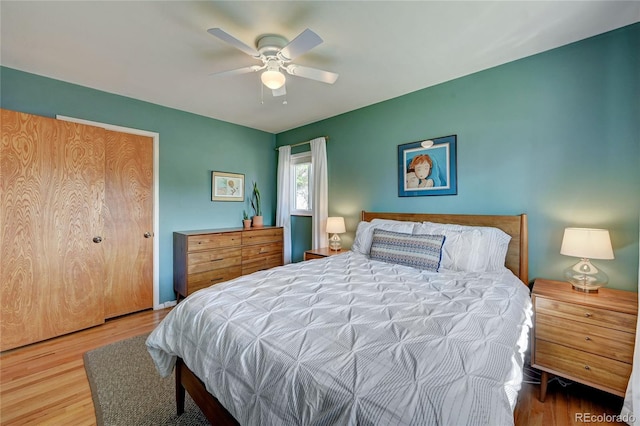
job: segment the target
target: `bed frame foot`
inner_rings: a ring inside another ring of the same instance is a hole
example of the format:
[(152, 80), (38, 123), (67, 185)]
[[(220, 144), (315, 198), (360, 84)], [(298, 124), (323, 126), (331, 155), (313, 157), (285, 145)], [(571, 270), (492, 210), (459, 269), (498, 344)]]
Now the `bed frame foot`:
[(185, 397), (185, 389), (182, 383), (182, 364), (183, 362), (181, 358), (178, 358), (176, 364), (175, 369), (176, 403), (177, 415), (179, 416), (184, 413)]
[(176, 396), (177, 414), (180, 415), (184, 412), (185, 404), (185, 391), (188, 393), (210, 423), (217, 426), (239, 426), (239, 424), (231, 414), (221, 405), (217, 399), (207, 391), (204, 384), (188, 367), (181, 358), (178, 358), (175, 366), (176, 372)]

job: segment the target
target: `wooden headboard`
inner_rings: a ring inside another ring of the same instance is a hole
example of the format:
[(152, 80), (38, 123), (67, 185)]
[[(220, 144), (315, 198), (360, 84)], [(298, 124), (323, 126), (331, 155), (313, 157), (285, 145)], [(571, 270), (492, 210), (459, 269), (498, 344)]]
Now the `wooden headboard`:
[(377, 218), (382, 219), (421, 222), (426, 221), (438, 223), (446, 223), (470, 226), (488, 226), (498, 228), (511, 236), (506, 258), (505, 266), (513, 272), (528, 287), (528, 238), (527, 215), (481, 215), (457, 214), (400, 213), (386, 213), (362, 211), (361, 220), (370, 221)]

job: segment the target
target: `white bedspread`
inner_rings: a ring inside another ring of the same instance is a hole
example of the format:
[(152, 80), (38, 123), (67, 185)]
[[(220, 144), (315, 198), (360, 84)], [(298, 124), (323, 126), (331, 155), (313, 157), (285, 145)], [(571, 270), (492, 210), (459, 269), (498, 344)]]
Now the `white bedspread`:
[(349, 252), (336, 256), (288, 265), (246, 276), (196, 292), (178, 304), (148, 338), (147, 346), (160, 374), (167, 377), (171, 372), (179, 355), (194, 373), (204, 381), (208, 389), (242, 425), (513, 425), (513, 412), (521, 382), (523, 357), (531, 324), (531, 305), (528, 290), (509, 270), (480, 274), (421, 272), (413, 268), (373, 261), (358, 253)]

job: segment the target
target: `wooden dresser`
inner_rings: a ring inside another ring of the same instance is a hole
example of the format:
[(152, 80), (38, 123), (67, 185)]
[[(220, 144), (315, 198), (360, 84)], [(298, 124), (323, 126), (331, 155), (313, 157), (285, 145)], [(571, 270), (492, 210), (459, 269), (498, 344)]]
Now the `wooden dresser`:
[(283, 231), (281, 227), (272, 227), (268, 227), (246, 229), (238, 228), (214, 229), (174, 232), (173, 237), (174, 265), (174, 288), (178, 300), (200, 289), (244, 275), (277, 266), (283, 265)]
[(570, 283), (537, 279), (534, 284), (532, 296), (534, 308), (534, 332), (532, 336), (531, 366), (542, 371), (540, 398), (541, 402), (545, 399), (549, 374), (560, 376), (594, 387), (619, 396), (624, 396), (632, 367), (638, 302), (637, 293), (612, 289), (601, 288), (598, 293), (585, 293), (573, 290)]

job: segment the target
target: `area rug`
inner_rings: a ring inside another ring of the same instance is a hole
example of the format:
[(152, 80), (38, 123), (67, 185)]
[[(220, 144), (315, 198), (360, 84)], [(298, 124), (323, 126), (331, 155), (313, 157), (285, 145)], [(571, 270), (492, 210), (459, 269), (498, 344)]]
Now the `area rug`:
[(180, 417), (176, 414), (175, 391), (175, 379), (173, 375), (163, 379), (157, 372), (145, 345), (146, 335), (142, 335), (95, 349), (84, 354), (84, 363), (91, 389), (98, 426), (165, 425), (209, 425), (208, 421), (187, 393), (185, 404), (185, 411)]

